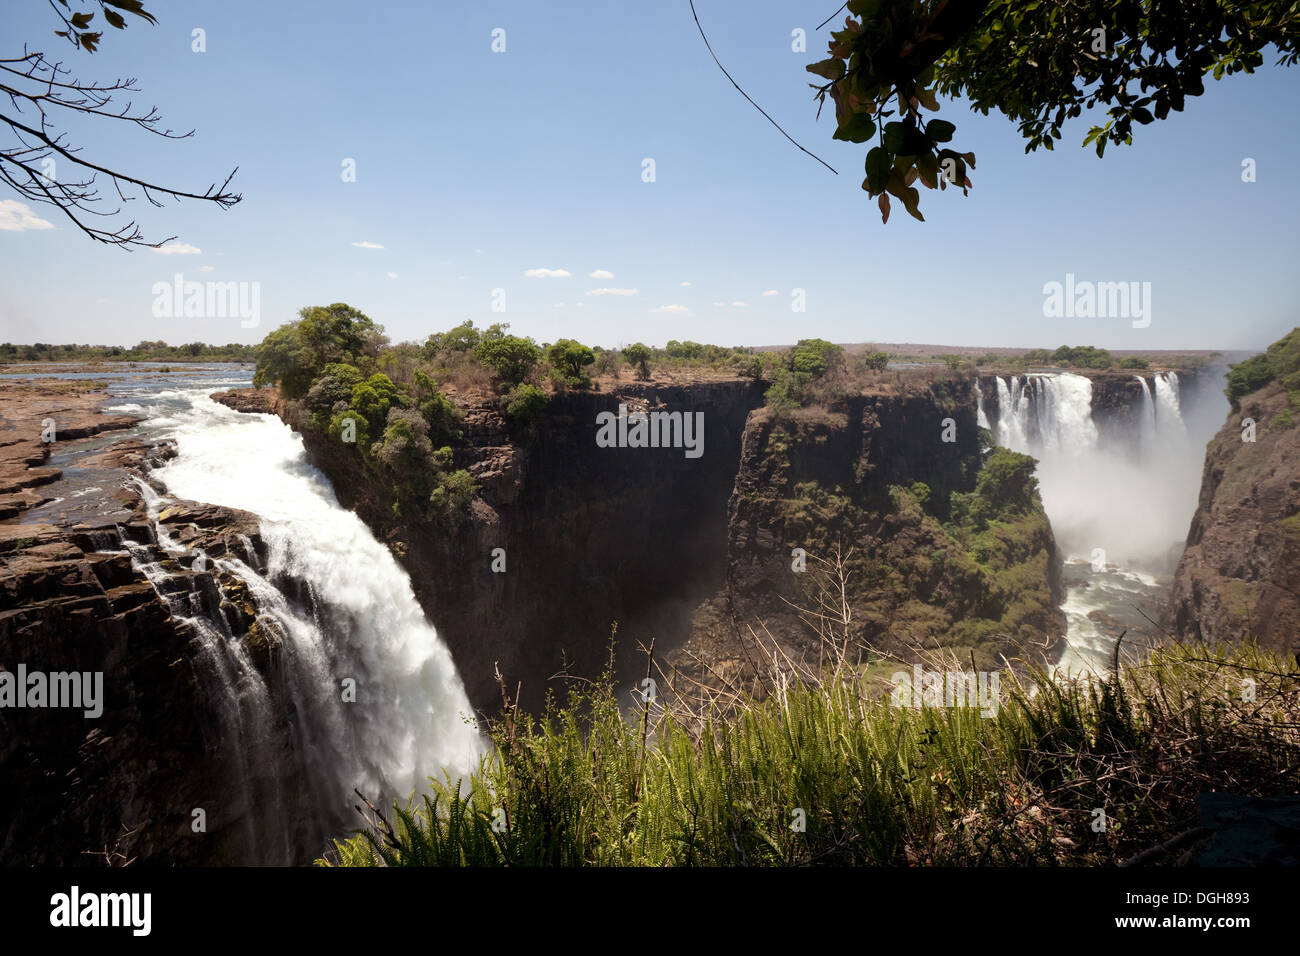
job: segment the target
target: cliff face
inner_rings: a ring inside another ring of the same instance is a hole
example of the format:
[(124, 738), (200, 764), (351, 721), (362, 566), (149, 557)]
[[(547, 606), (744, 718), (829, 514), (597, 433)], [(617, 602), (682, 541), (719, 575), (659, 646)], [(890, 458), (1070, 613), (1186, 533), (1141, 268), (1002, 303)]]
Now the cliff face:
[[(301, 429), (311, 460), (330, 477), (342, 505), (355, 509), (381, 540), (386, 540), (409, 573), (418, 600), (451, 649), (474, 707), (491, 709), (500, 702), (497, 667), (513, 692), (521, 680), (524, 706), (541, 706), (549, 678), (565, 669), (582, 676), (595, 676), (606, 665), (614, 622), (621, 676), (627, 679), (645, 664), (636, 642), (687, 633), (693, 605), (716, 591), (726, 571), (727, 509), (747, 413), (761, 398), (749, 382), (726, 381), (682, 386), (624, 384), (617, 394), (576, 392), (557, 395), (530, 426), (513, 426), (485, 399), (461, 399), (463, 440), (456, 450), (456, 466), (470, 470), (481, 484), (470, 518), (453, 526), (393, 515), (389, 493), (364, 474), (355, 450), (308, 428)], [(688, 459), (683, 448), (602, 448), (597, 445), (597, 414), (617, 411), (621, 401), (636, 410), (663, 410), (704, 415), (703, 453)], [(274, 411), (279, 402), (268, 392), (258, 410), (259, 393), (242, 392), (216, 399), (250, 410)], [(292, 408), (281, 410), (293, 425)]]
[[(1186, 549), (1178, 567), (1165, 623), (1177, 637), (1211, 642), (1254, 639), (1266, 648), (1293, 651), (1300, 649), (1300, 427), (1300, 410), (1290, 406), (1286, 389), (1276, 382), (1241, 399), (1240, 412), (1231, 413), (1207, 450), (1198, 507), (1191, 524)], [(1254, 442), (1242, 422), (1249, 417), (1255, 421)]]
[(674, 657), (673, 664), (703, 679), (707, 674), (741, 680), (752, 676), (756, 637), (815, 669), (824, 649), (820, 629), (809, 624), (817, 613), (829, 612), (835, 623), (827, 628), (857, 646), (908, 659), (920, 651), (945, 647), (976, 658), (981, 667), (998, 668), (1001, 655), (1034, 657), (1033, 644), (1053, 656), (1066, 629), (1060, 601), (1059, 563), (1051, 530), (1040, 504), (1013, 522), (999, 523), (982, 542), (956, 528), (947, 503), (973, 490), (982, 464), (971, 385), (959, 382), (936, 384), (928, 394), (863, 396), (846, 400), (842, 410), (777, 422), (765, 408), (751, 413), (729, 509), (727, 578), (721, 591), (697, 613), (691, 640)]
[[(749, 623), (765, 621), (783, 646), (800, 651), (815, 637), (780, 598), (801, 598), (814, 575), (791, 575), (791, 548), (804, 547), (812, 569), (836, 545), (863, 569), (852, 590), (864, 638), (893, 651), (952, 642), (951, 629), (986, 661), (1031, 639), (1052, 644), (1062, 632), (1052, 534), (1040, 507), (1025, 526), (992, 535), (990, 567), (981, 567), (909, 493), (891, 497), (890, 487), (925, 483), (916, 495), (946, 502), (949, 491), (970, 492), (981, 464), (970, 385), (955, 393), (850, 398), (832, 412), (775, 424), (761, 405), (761, 391), (745, 380), (674, 385), (622, 383), (615, 394), (574, 392), (557, 395), (529, 427), (504, 421), (490, 399), (457, 399), (465, 418), (455, 464), (476, 474), (481, 488), (470, 517), (453, 527), (393, 515), (389, 492), (365, 473), (355, 450), (308, 427), (300, 428), (311, 459), (332, 479), (338, 497), (388, 542), (409, 573), (419, 601), (452, 651), (474, 706), (493, 709), (500, 701), (497, 666), (512, 694), (522, 680), (524, 706), (540, 705), (550, 677), (563, 669), (585, 678), (597, 674), (608, 659), (612, 625), (622, 680), (645, 674), (641, 646), (656, 640), (656, 656), (689, 671), (703, 659), (731, 668), (745, 655), (739, 644)], [(620, 402), (640, 410), (704, 414), (704, 455), (689, 459), (680, 448), (601, 448), (596, 442), (598, 412), (616, 412)], [(235, 408), (278, 412), (292, 424), (302, 421), (269, 390), (216, 397)], [(953, 418), (955, 442), (942, 441), (946, 418)], [(505, 571), (493, 572), (496, 548), (504, 549)]]
[[(157, 546), (153, 523), (127, 478), (148, 479), (148, 471), (175, 453), (169, 444), (152, 445), (131, 437), (78, 454), (65, 443), (134, 425), (137, 419), (98, 413), (104, 394), (83, 383), (54, 382), (33, 386), (0, 385), (0, 671), (4, 672), (0, 721), (0, 864), (93, 866), (134, 860), (171, 865), (307, 862), (346, 824), (336, 813), (314, 806), (301, 780), (301, 741), (296, 741), (276, 634), (265, 629), (256, 600), (242, 580), (214, 562), (229, 554), (257, 568), (266, 559), (257, 517), (241, 511), (172, 500), (157, 514), (158, 524), (182, 549), (201, 549), (212, 561), (197, 562), (197, 551), (172, 553)], [(240, 783), (250, 746), (227, 731), (232, 712), (241, 706), (220, 682), (200, 634), (200, 621), (219, 629), (219, 640), (244, 647), (277, 705), (257, 727), (258, 774), (246, 787)], [(53, 684), (55, 675), (89, 675), (87, 706), (55, 706), (28, 691)], [(65, 499), (56, 510), (52, 497), (68, 494), (60, 470), (49, 463), (66, 459), (87, 484), (112, 490)], [(284, 816), (270, 822), (267, 794), (274, 793)], [(195, 810), (204, 811), (197, 831)]]
[[(3, 707), (0, 719), (0, 863), (90, 866), (133, 859), (172, 864), (264, 862), (246, 836), (250, 819), (258, 812), (231, 791), (231, 760), (239, 756), (221, 748), (221, 711), (225, 705), (202, 688), (193, 625), (173, 613), (164, 593), (191, 599), (197, 613), (226, 615), (235, 640), (247, 640), (257, 612), (248, 593), (224, 573), (186, 568), (172, 561), (160, 591), (120, 548), (127, 541), (153, 556), (153, 528), (142, 511), (124, 521), (64, 528), (48, 524), (0, 524), (0, 665), (16, 677), (20, 664), (28, 675), (77, 672), (102, 675), (101, 714), (88, 718), (80, 707)], [(232, 549), (245, 558), (242, 539), (261, 545), (254, 516), (201, 505), (178, 505), (162, 514), (170, 534), (217, 557)], [(289, 748), (288, 727), (264, 727), (267, 739)], [(205, 830), (195, 833), (193, 810), (204, 810)]]

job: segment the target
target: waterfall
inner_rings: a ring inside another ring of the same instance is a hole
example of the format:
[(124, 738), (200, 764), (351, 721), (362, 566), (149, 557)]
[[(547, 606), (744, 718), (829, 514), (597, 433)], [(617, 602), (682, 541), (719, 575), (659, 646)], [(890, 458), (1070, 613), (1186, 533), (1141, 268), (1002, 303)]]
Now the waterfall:
[(1141, 376), (1134, 376), (1142, 387), (1143, 395), (1142, 402), (1139, 414), (1138, 445), (1140, 455), (1145, 458), (1153, 442), (1156, 431), (1155, 406), (1150, 387), (1146, 379)]
[(1159, 372), (1155, 378), (1156, 420), (1157, 433), (1164, 442), (1176, 441), (1186, 436), (1186, 428), (1182, 414), (1177, 372)]
[(998, 443), (1013, 450), (1036, 456), (1041, 460), (1086, 455), (1097, 445), (1098, 432), (1091, 418), (1091, 382), (1087, 377), (1071, 374), (1029, 374), (1022, 383), (1019, 376), (1012, 376), (1009, 381), (998, 378), (999, 412), (997, 434)]
[[(1060, 666), (1071, 672), (1105, 669), (1117, 626), (1146, 627), (1144, 620), (1132, 610), (1135, 601), (1145, 601), (1149, 615), (1161, 593), (1158, 577), (1171, 572), (1197, 501), (1203, 448), (1192, 440), (1183, 418), (1177, 373), (1163, 372), (1154, 376), (1154, 394), (1145, 380), (1134, 442), (1104, 446), (1092, 416), (1092, 379), (1072, 373), (1031, 374), (997, 379), (998, 401), (995, 434), (999, 445), (1036, 457), (1040, 494), (1066, 565), (1064, 610), (1067, 616), (1069, 648)], [(1196, 425), (1209, 438), (1213, 422)]]
[[(356, 515), (338, 504), (328, 480), (307, 461), (300, 437), (274, 416), (237, 413), (210, 400), (203, 389), (169, 395), (145, 427), (176, 440), (178, 455), (153, 473), (171, 496), (244, 510), (259, 516), (266, 551), (265, 568), (259, 568), (252, 548), (246, 546), (247, 561), (228, 555), (205, 561), (240, 580), (256, 598), (267, 628), (278, 640), (273, 693), (241, 642), (221, 627), (221, 614), (204, 615), (204, 599), (178, 595), (155, 561), (139, 563), (179, 615), (194, 626), (199, 643), (196, 664), (223, 711), (223, 745), (238, 755), (236, 788), (252, 809), (249, 838), (264, 842), (289, 825), (285, 809), (292, 798), (335, 823), (351, 813), (354, 786), (377, 804), (427, 789), (427, 777), (461, 776), (473, 768), (483, 745), (469, 718), (473, 713), (449, 652), (425, 618), (403, 569)], [(285, 862), (281, 857), (320, 852), (324, 846), (299, 846), (286, 836), (287, 845), (263, 849), (254, 862)], [(288, 722), (292, 765), (267, 742), (268, 728), (276, 717)], [(161, 548), (170, 553), (192, 552), (167, 538), (164, 528), (155, 522)], [(162, 501), (145, 486), (142, 492), (155, 520)], [(288, 776), (296, 782), (292, 796), (276, 786)]]

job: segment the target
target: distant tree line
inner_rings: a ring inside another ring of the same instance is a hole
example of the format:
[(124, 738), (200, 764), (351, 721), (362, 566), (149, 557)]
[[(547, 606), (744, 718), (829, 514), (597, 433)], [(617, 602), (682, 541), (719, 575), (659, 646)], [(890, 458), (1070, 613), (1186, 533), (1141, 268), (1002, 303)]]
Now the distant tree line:
[(131, 361), (214, 362), (253, 362), (255, 346), (238, 343), (219, 345), (195, 342), (172, 346), (163, 341), (151, 341), (145, 340), (132, 347), (79, 344), (57, 344), (37, 343), (26, 345), (0, 342), (0, 364), (22, 362), (127, 362)]

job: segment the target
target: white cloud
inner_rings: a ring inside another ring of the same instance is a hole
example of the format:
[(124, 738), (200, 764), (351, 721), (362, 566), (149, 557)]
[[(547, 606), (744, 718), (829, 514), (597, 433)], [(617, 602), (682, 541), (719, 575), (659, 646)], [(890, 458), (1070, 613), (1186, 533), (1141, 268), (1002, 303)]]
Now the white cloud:
[(778, 290), (767, 290), (762, 293), (762, 296), (767, 297), (775, 296), (779, 295)]
[(526, 277), (537, 278), (561, 278), (570, 277), (571, 273), (566, 270), (560, 269), (536, 268), (527, 270), (523, 273)]
[(737, 308), (748, 308), (748, 303), (741, 301), (732, 301), (731, 306)]
[(610, 279), (614, 278), (614, 273), (602, 269), (598, 269), (588, 274), (588, 277), (599, 279)]
[(682, 281), (680, 284), (681, 287), (689, 287), (693, 284), (689, 281)]
[(560, 302), (558, 303), (553, 303), (551, 307), (555, 309), (565, 308), (565, 303)]
[(178, 243), (168, 243), (159, 247), (155, 247), (153, 251), (159, 254), (168, 255), (193, 255), (201, 253), (201, 249), (191, 244), (180, 242)]
[(580, 308), (584, 306), (583, 302), (580, 301), (576, 303), (576, 307)]
[(650, 309), (649, 311), (653, 313), (665, 313), (688, 314), (690, 311), (688, 307), (678, 304), (670, 304)]
[(45, 230), (54, 228), (53, 224), (46, 220), (39, 217), (25, 204), (16, 200), (2, 200), (0, 204), (0, 231), (12, 231)]
[(366, 241), (359, 242), (352, 242), (351, 245), (358, 248), (375, 249), (384, 249), (383, 245)]
[(628, 289), (622, 288), (600, 288), (593, 290), (588, 290), (585, 294), (592, 295), (604, 295), (627, 296), (637, 295), (639, 290), (635, 288)]
[(398, 278), (398, 274), (394, 272), (390, 271), (386, 273), (390, 279), (394, 279)]
[(210, 265), (205, 265), (200, 267), (200, 272), (209, 272), (214, 271), (214, 267)]
[(725, 306), (725, 302), (714, 302), (713, 305), (716, 308), (720, 308)]

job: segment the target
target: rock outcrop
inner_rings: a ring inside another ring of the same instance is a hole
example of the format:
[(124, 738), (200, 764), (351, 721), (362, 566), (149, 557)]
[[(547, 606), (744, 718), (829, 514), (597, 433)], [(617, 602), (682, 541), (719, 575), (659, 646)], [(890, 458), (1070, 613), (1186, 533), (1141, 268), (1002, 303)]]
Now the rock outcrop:
[[(95, 472), (105, 489), (96, 499), (100, 516), (88, 521), (23, 521), (26, 511), (46, 503), (43, 488), (58, 487), (59, 470), (44, 465), (71, 441), (133, 426), (138, 419), (96, 413), (105, 395), (79, 383), (60, 382), (29, 387), (0, 385), (0, 486), (6, 490), (0, 524), (0, 670), (10, 698), (0, 708), (0, 864), (119, 865), (134, 860), (165, 864), (303, 862), (316, 854), (339, 821), (301, 812), (275, 826), (290, 837), (269, 848), (249, 837), (254, 821), (266, 815), (231, 785), (239, 758), (221, 732), (228, 703), (206, 688), (194, 621), (200, 616), (219, 624), (231, 640), (243, 642), (269, 684), (276, 680), (275, 643), (259, 625), (259, 608), (243, 582), (211, 560), (230, 554), (255, 567), (265, 558), (257, 516), (210, 505), (170, 500), (156, 517), (169, 537), (187, 551), (162, 551), (139, 494), (121, 485), (128, 475), (148, 481), (148, 470), (174, 454), (174, 448), (129, 436), (75, 459), (78, 470)], [(100, 686), (95, 716), (84, 707), (53, 706), (15, 686), (19, 675), (87, 675)], [(259, 730), (288, 757), (293, 744), (286, 714)], [(300, 837), (298, 856), (286, 856), (283, 846)], [(196, 832), (194, 810), (203, 810), (203, 827)], [(157, 568), (152, 581), (142, 568)], [(290, 775), (292, 760), (280, 763)]]
[(1300, 412), (1281, 383), (1273, 383), (1241, 399), (1239, 411), (1232, 412), (1207, 449), (1199, 502), (1178, 569), (1165, 623), (1177, 637), (1208, 642), (1255, 640), (1263, 647), (1294, 652), (1300, 649)]

